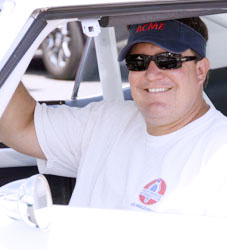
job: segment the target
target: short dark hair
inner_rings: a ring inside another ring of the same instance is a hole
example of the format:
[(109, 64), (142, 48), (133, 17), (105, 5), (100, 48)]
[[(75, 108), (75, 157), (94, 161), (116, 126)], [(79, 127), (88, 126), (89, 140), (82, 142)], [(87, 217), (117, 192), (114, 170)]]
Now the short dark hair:
[(208, 30), (206, 25), (202, 20), (200, 17), (193, 17), (189, 18), (177, 19), (177, 21), (181, 22), (190, 27), (202, 35), (207, 42), (208, 40)]
[[(206, 41), (208, 41), (209, 36), (208, 35), (208, 30), (206, 25), (202, 20), (200, 17), (192, 17), (190, 18), (176, 19), (180, 22), (185, 23), (183, 24), (187, 25), (195, 30), (201, 34)], [(204, 89), (207, 86), (209, 78), (209, 71), (207, 75), (207, 76), (203, 84)], [(193, 51), (194, 55), (195, 54), (199, 59), (200, 57), (197, 53)]]

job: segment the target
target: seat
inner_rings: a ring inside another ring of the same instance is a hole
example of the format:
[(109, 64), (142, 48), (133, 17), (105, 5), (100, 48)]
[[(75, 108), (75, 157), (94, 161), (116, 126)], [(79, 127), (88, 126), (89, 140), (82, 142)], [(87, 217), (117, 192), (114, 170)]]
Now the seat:
[(210, 70), (210, 72), (208, 84), (206, 88), (205, 87), (205, 92), (212, 102), (216, 108), (220, 111), (226, 116), (227, 116), (227, 69), (225, 66), (224, 68), (220, 68), (212, 70)]

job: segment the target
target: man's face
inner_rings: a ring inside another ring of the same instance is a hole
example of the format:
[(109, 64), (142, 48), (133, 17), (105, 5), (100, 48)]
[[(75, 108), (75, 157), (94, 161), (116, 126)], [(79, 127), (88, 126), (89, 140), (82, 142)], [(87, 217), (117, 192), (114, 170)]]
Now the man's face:
[[(157, 135), (171, 132), (180, 128), (205, 113), (208, 109), (208, 107), (203, 100), (202, 93), (203, 85), (209, 66), (208, 60), (206, 58), (198, 62), (192, 61), (183, 63), (181, 68), (169, 70), (162, 70), (157, 67), (153, 61), (151, 61), (147, 70), (138, 72), (130, 71), (129, 75), (129, 79), (132, 95), (146, 121), (148, 133), (156, 134), (155, 130), (162, 128), (163, 132), (159, 133), (157, 130)], [(130, 54), (137, 54), (154, 55), (165, 51), (161, 48), (150, 43), (140, 43), (133, 46)], [(181, 54), (184, 56), (193, 56), (192, 50), (188, 50)]]

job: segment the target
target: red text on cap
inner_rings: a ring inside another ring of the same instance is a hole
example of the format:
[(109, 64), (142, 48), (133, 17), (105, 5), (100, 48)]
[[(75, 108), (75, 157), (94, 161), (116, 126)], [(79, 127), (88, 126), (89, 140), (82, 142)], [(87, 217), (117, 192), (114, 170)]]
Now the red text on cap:
[(157, 22), (154, 23), (150, 22), (151, 23), (147, 23), (143, 25), (138, 25), (136, 32), (139, 32), (153, 30), (163, 30), (164, 26), (164, 24), (162, 21), (161, 23)]

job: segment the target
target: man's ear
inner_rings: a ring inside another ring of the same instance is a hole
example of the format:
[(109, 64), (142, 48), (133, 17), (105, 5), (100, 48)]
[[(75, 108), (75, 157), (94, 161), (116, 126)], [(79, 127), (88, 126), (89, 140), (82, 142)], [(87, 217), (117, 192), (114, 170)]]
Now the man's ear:
[(207, 58), (203, 58), (203, 59), (197, 62), (196, 65), (196, 70), (199, 84), (203, 85), (203, 84), (206, 79), (208, 72), (210, 68), (210, 63), (208, 59)]

